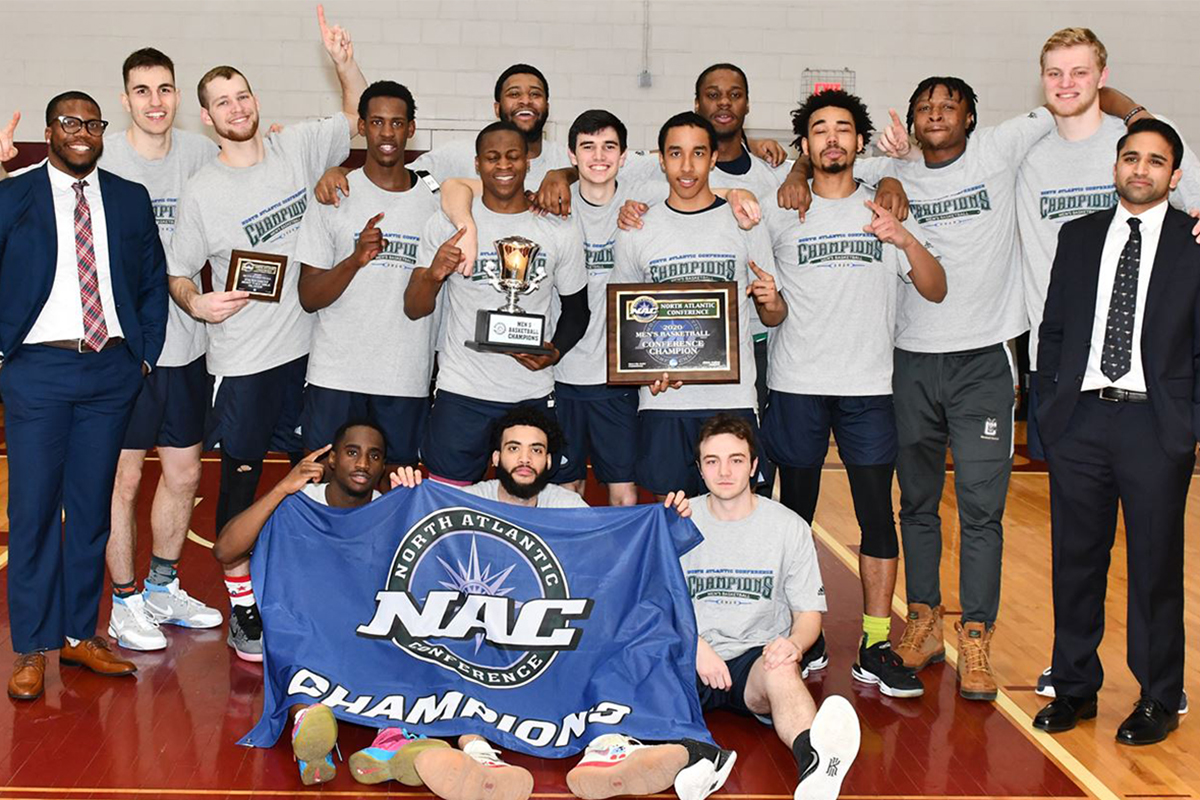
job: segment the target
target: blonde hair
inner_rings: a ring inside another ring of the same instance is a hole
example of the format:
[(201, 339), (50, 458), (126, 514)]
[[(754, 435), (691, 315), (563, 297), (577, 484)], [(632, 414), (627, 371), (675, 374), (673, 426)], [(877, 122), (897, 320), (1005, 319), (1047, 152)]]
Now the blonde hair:
[(1067, 27), (1056, 32), (1048, 38), (1043, 46), (1040, 57), (1041, 68), (1045, 69), (1045, 62), (1047, 53), (1054, 50), (1081, 45), (1088, 45), (1092, 47), (1101, 70), (1105, 69), (1107, 62), (1107, 51), (1104, 45), (1098, 38), (1091, 29), (1083, 27)]
[(207, 94), (206, 90), (207, 84), (218, 78), (229, 80), (235, 77), (241, 77), (246, 84), (247, 90), (253, 93), (248, 81), (242, 73), (235, 68), (225, 65), (221, 65), (211, 69), (200, 79), (197, 89), (199, 102), (202, 108), (207, 108)]

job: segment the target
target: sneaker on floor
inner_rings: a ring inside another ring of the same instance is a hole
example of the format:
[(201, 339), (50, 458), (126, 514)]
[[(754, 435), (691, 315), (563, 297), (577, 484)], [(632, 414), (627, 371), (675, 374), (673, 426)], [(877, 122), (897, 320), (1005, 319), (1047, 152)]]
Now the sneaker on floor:
[(175, 578), (166, 586), (146, 582), (143, 595), (148, 613), (160, 624), (168, 624), (191, 628), (206, 629), (220, 626), (224, 620), (220, 612), (191, 597), (188, 593), (180, 588), (179, 579)]
[[(1051, 677), (1052, 671), (1052, 667), (1047, 667), (1038, 677), (1035, 693), (1040, 696), (1054, 698), (1056, 694)], [(1186, 691), (1182, 691), (1178, 713), (1185, 716), (1189, 710), (1188, 699)]]
[(836, 800), (843, 780), (853, 763), (859, 750), (861, 733), (858, 716), (849, 702), (841, 696), (832, 695), (822, 703), (815, 716), (810, 731), (810, 743), (817, 757), (801, 777), (794, 794), (794, 800)]
[(801, 673), (802, 679), (806, 679), (811, 672), (824, 670), (829, 662), (823, 630), (814, 643), (803, 655), (800, 662)]
[(295, 716), (291, 738), (294, 756), (298, 764), (302, 783), (306, 785), (326, 783), (334, 778), (337, 770), (331, 755), (337, 741), (337, 723), (332, 711), (323, 704), (312, 704), (298, 711)]
[(124, 648), (141, 651), (152, 651), (166, 649), (167, 642), (157, 623), (148, 612), (142, 595), (134, 594), (123, 598), (114, 596), (108, 629), (108, 634), (116, 640), (118, 645)]
[(410, 733), (405, 728), (382, 728), (370, 746), (351, 755), (349, 762), (352, 777), (360, 783), (375, 784), (394, 779), (407, 786), (420, 786), (423, 782), (415, 767), (416, 756), (422, 752), (434, 748), (449, 748), (450, 744), (440, 739), (429, 739), (424, 736)]
[(460, 739), (462, 749), (442, 748), (426, 749), (416, 755), (414, 763), (417, 774), (432, 793), (443, 800), (528, 800), (533, 790), (533, 776), (524, 768), (508, 764), (500, 759), (498, 751), (482, 738), (476, 737), (464, 742)]
[(679, 772), (687, 765), (689, 757), (687, 749), (679, 744), (644, 745), (636, 740), (621, 734), (606, 734), (591, 740), (578, 765), (567, 773), (567, 784), (572, 793), (582, 800), (597, 800), (622, 795), (647, 795), (663, 792), (670, 788)]
[(256, 604), (249, 606), (233, 606), (229, 621), (229, 632), (227, 638), (227, 644), (234, 649), (238, 658), (252, 662), (259, 662), (263, 661), (262, 648), (262, 625)]
[(714, 745), (690, 739), (683, 739), (679, 743), (684, 746), (688, 754), (687, 765), (677, 773), (673, 783), (676, 794), (680, 800), (704, 800), (723, 786), (730, 774), (736, 761), (737, 755), (735, 751), (722, 749)]
[(958, 656), (957, 673), (960, 696), (966, 699), (992, 701), (997, 697), (998, 689), (990, 662), (990, 643), (996, 627), (994, 623), (990, 629), (984, 622), (955, 622), (955, 628), (958, 634)]
[(1051, 679), (1051, 667), (1046, 667), (1038, 677), (1035, 690), (1035, 694), (1040, 696), (1052, 698), (1056, 698), (1056, 692)]
[(944, 607), (939, 605), (935, 607), (919, 603), (909, 603), (906, 626), (900, 641), (895, 650), (907, 667), (919, 671), (932, 663), (944, 661), (945, 655), (945, 646), (943, 636), (943, 621)]
[(901, 658), (890, 648), (890, 643), (886, 641), (878, 643), (868, 648), (864, 635), (860, 648), (857, 662), (852, 668), (852, 677), (859, 682), (878, 684), (883, 695), (898, 698), (910, 698), (922, 696), (924, 692), (923, 684), (914, 670), (905, 666)]

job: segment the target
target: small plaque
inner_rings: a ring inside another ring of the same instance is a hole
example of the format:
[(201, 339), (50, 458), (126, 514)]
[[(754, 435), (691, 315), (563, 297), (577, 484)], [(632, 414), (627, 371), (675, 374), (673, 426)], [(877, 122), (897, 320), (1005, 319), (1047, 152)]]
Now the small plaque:
[(537, 314), (513, 313), (502, 310), (492, 310), (480, 309), (477, 313), (475, 340), (465, 342), (467, 347), (480, 352), (503, 353), (525, 353), (537, 355), (547, 355), (552, 353), (553, 349), (544, 347), (545, 317)]
[(608, 384), (648, 384), (668, 372), (671, 379), (700, 384), (735, 383), (740, 380), (738, 309), (739, 299), (737, 284), (733, 282), (710, 282), (706, 283), (664, 283), (610, 284), (607, 289)]
[(271, 302), (278, 302), (281, 296), (286, 265), (288, 260), (287, 256), (239, 250), (233, 250), (231, 255), (225, 291), (244, 291), (249, 293), (250, 299)]

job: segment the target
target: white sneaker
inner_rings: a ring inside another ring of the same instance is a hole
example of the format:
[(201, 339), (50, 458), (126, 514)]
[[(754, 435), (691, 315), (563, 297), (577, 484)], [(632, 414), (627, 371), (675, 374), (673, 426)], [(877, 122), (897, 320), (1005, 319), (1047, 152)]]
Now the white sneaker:
[(591, 740), (577, 766), (568, 772), (566, 777), (569, 788), (574, 795), (582, 800), (596, 800), (623, 795), (644, 795), (660, 793), (672, 787), (675, 777), (688, 764), (689, 756), (686, 748), (679, 744), (645, 745), (627, 736), (619, 734), (606, 734)]
[(143, 651), (161, 650), (166, 648), (167, 642), (157, 623), (149, 614), (142, 595), (135, 594), (125, 598), (114, 597), (108, 630), (108, 634), (115, 639), (120, 646), (129, 649)]
[(736, 752), (695, 740), (684, 739), (679, 742), (687, 749), (689, 756), (688, 764), (674, 778), (674, 788), (679, 800), (704, 800), (722, 787), (730, 775), (737, 758)]
[(794, 800), (837, 800), (842, 782), (858, 754), (861, 736), (859, 719), (851, 704), (841, 696), (831, 695), (820, 705), (810, 730), (810, 743), (817, 757), (802, 777), (794, 793)]
[(143, 594), (148, 614), (159, 624), (169, 624), (191, 628), (206, 629), (220, 626), (224, 620), (220, 612), (191, 597), (188, 593), (180, 588), (178, 577), (164, 587), (146, 582)]

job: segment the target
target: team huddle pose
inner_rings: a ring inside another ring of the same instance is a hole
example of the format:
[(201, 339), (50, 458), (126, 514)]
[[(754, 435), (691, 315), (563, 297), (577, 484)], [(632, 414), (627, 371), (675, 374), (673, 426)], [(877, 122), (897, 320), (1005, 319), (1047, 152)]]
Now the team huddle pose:
[[(1188, 709), (1183, 687), (1183, 515), (1200, 420), (1200, 229), (1185, 212), (1200, 208), (1200, 166), (1170, 125), (1108, 86), (1107, 50), (1089, 29), (1068, 27), (1047, 39), (1040, 57), (1045, 106), (977, 130), (976, 93), (961, 77), (927, 77), (865, 155), (876, 127), (861, 99), (837, 89), (806, 97), (791, 116), (798, 156), (789, 171), (778, 143), (748, 139), (749, 79), (734, 63), (713, 64), (696, 78), (694, 107), (664, 122), (653, 153), (629, 150), (625, 124), (600, 108), (575, 118), (564, 146), (543, 140), (551, 84), (535, 66), (513, 64), (494, 83), (495, 123), (405, 163), (418, 103), (402, 83), (364, 80), (348, 33), (318, 12), (321, 37), (342, 88), (342, 113), (264, 134), (250, 80), (234, 66), (214, 66), (197, 83), (200, 117), (218, 141), (174, 128), (179, 102), (172, 60), (152, 47), (133, 52), (121, 68), (130, 127), (109, 135), (97, 101), (80, 91), (60, 93), (46, 106), (47, 161), (0, 182), (0, 374), (9, 462), (9, 611), (16, 662), (7, 693), (19, 701), (42, 695), (47, 651), (104, 675), (131, 675), (137, 668), (95, 632), (106, 564), (114, 598), (107, 632), (121, 649), (159, 651), (170, 643), (161, 626), (218, 628), (225, 617), (181, 588), (179, 566), (200, 479), (202, 450), (220, 450), (215, 549), (229, 594), (228, 643), (241, 660), (262, 661), (263, 627), (248, 568), (255, 541), (279, 504), (297, 491), (334, 508), (355, 508), (431, 477), (493, 501), (537, 508), (581, 508), (589, 464), (614, 506), (636, 504), (639, 486), (697, 526), (705, 541), (681, 559), (697, 617), (696, 684), (702, 709), (728, 708), (770, 724), (797, 760), (797, 798), (834, 798), (859, 746), (858, 716), (841, 696), (816, 705), (803, 680), (829, 663), (820, 616), (827, 606), (811, 532), (831, 432), (846, 470), (861, 537), (862, 631), (852, 677), (895, 699), (922, 696), (921, 669), (945, 658), (939, 506), (951, 451), (961, 535), (957, 681), (962, 698), (987, 701), (998, 696), (990, 655), (999, 617), (1003, 511), (1012, 467), (1015, 372), (1009, 342), (1031, 331), (1030, 453), (1050, 464), (1055, 645), (1038, 691), (1054, 697), (1033, 724), (1054, 733), (1094, 717), (1103, 675), (1097, 655), (1118, 501), (1124, 509), (1130, 560), (1128, 660), (1142, 693), (1116, 740), (1132, 745), (1162, 741)], [(708, 282), (737, 284), (740, 379), (735, 384), (685, 384), (667, 373), (640, 389), (606, 384), (606, 288), (611, 283)], [(534, 779), (478, 735), (449, 742), (387, 727), (348, 763), (356, 781), (422, 784), (448, 800), (528, 798)], [(642, 743), (615, 732), (592, 741), (566, 780), (581, 799), (666, 791), (701, 800), (725, 783), (737, 754), (694, 740)], [(469, 348), (477, 312), (498, 302), (483, 265), (498, 258), (493, 241), (516, 234), (537, 242), (543, 282), (522, 303), (552, 321), (543, 354), (496, 354)], [(331, 780), (338, 723), (321, 703), (293, 708), (292, 743), (304, 784)], [(277, 302), (258, 302), (229, 279), (236, 250), (278, 257), (286, 265)], [(151, 506), (151, 562), (138, 593), (135, 511), (150, 448), (162, 463)], [(730, 605), (702, 589), (732, 569), (773, 575), (773, 588)], [(903, 547), (907, 625), (893, 648), (890, 611)], [(267, 452), (288, 453), (292, 472), (258, 497)], [(0, 133), (0, 161), (14, 158), (17, 115)], [(343, 169), (355, 134), (367, 143), (363, 167)], [(900, 484), (899, 536), (892, 501), (893, 474)]]

